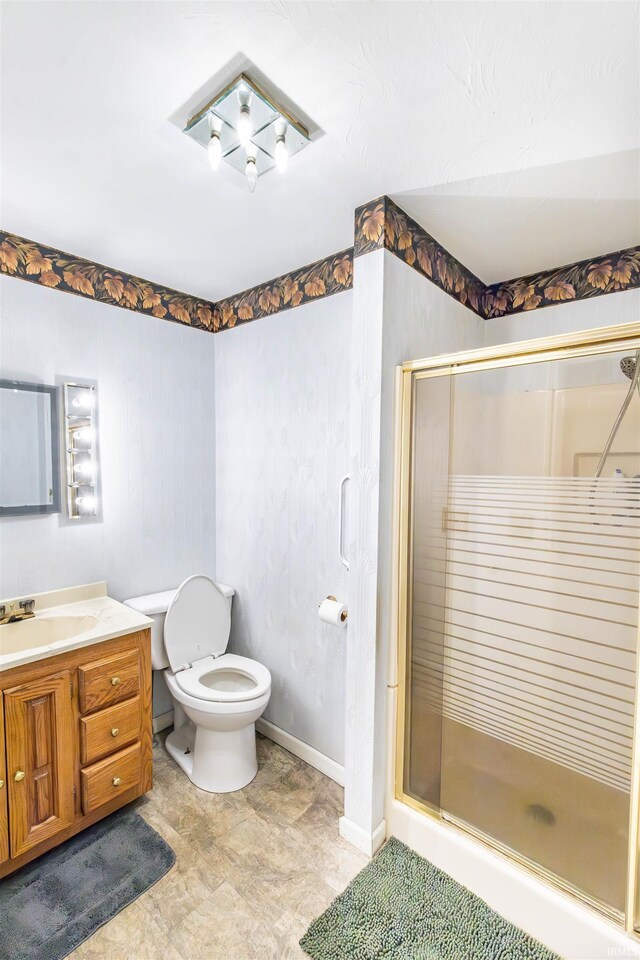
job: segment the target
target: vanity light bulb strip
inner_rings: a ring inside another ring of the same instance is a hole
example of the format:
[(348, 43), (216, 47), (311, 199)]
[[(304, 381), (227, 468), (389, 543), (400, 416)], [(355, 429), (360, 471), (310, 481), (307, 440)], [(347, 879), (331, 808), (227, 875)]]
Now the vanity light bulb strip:
[(65, 436), (67, 475), (67, 502), (69, 519), (95, 519), (98, 514), (99, 499), (97, 492), (99, 473), (96, 421), (97, 410), (95, 385), (66, 382), (64, 387)]

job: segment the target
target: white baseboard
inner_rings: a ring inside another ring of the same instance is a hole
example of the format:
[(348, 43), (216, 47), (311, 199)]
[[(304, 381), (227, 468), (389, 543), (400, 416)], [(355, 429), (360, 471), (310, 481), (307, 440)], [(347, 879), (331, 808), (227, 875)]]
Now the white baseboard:
[(153, 718), (152, 725), (153, 734), (155, 734), (169, 727), (173, 724), (173, 709)]
[(344, 787), (344, 767), (329, 757), (263, 718), (256, 720), (256, 729), (262, 734), (309, 764), (340, 785)]
[(342, 837), (368, 856), (372, 856), (383, 843), (386, 836), (386, 821), (383, 819), (371, 833), (359, 826), (349, 819), (343, 816), (339, 821), (339, 832)]

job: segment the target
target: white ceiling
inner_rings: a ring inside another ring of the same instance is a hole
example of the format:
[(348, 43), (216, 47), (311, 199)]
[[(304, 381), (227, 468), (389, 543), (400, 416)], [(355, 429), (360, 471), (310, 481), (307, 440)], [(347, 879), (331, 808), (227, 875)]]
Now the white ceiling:
[[(640, 47), (637, 2), (315, 2), (311, 3), (175, 2), (53, 2), (2, 3), (2, 225), (5, 229), (201, 296), (217, 299), (352, 244), (353, 208), (383, 193), (390, 194), (484, 280), (491, 282), (639, 242), (638, 179)], [(179, 132), (181, 115), (249, 60), (321, 131), (315, 142), (293, 159), (285, 176), (274, 171), (259, 180), (255, 194), (250, 196), (242, 177), (226, 165), (214, 178), (203, 150)]]
[(493, 283), (640, 244), (640, 150), (622, 152), (476, 178), (393, 195), (393, 199), (420, 223), (427, 225), (430, 232), (486, 283)]

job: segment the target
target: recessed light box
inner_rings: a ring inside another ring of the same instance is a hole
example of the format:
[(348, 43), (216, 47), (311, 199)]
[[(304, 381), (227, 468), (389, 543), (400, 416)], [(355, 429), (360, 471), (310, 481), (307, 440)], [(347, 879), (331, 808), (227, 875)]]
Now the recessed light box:
[[(203, 107), (196, 115), (189, 120), (183, 132), (206, 149), (210, 144), (212, 126), (219, 133), (221, 157), (241, 173), (245, 173), (248, 153), (254, 154), (258, 176), (266, 172), (276, 164), (276, 142), (284, 137), (287, 157), (291, 157), (305, 147), (310, 141), (309, 133), (302, 123), (296, 120), (259, 85), (245, 74), (241, 74)], [(241, 144), (238, 132), (238, 124), (243, 104), (248, 105), (250, 120), (250, 144), (246, 147)]]

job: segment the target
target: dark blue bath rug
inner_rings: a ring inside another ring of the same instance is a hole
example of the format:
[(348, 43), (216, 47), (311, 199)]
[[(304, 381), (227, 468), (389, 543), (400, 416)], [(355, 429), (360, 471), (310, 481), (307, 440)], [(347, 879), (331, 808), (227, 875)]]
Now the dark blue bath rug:
[(157, 882), (175, 864), (175, 854), (165, 841), (133, 810), (123, 810), (113, 814), (47, 853), (0, 882), (0, 957), (10, 960), (61, 960), (103, 925)]

